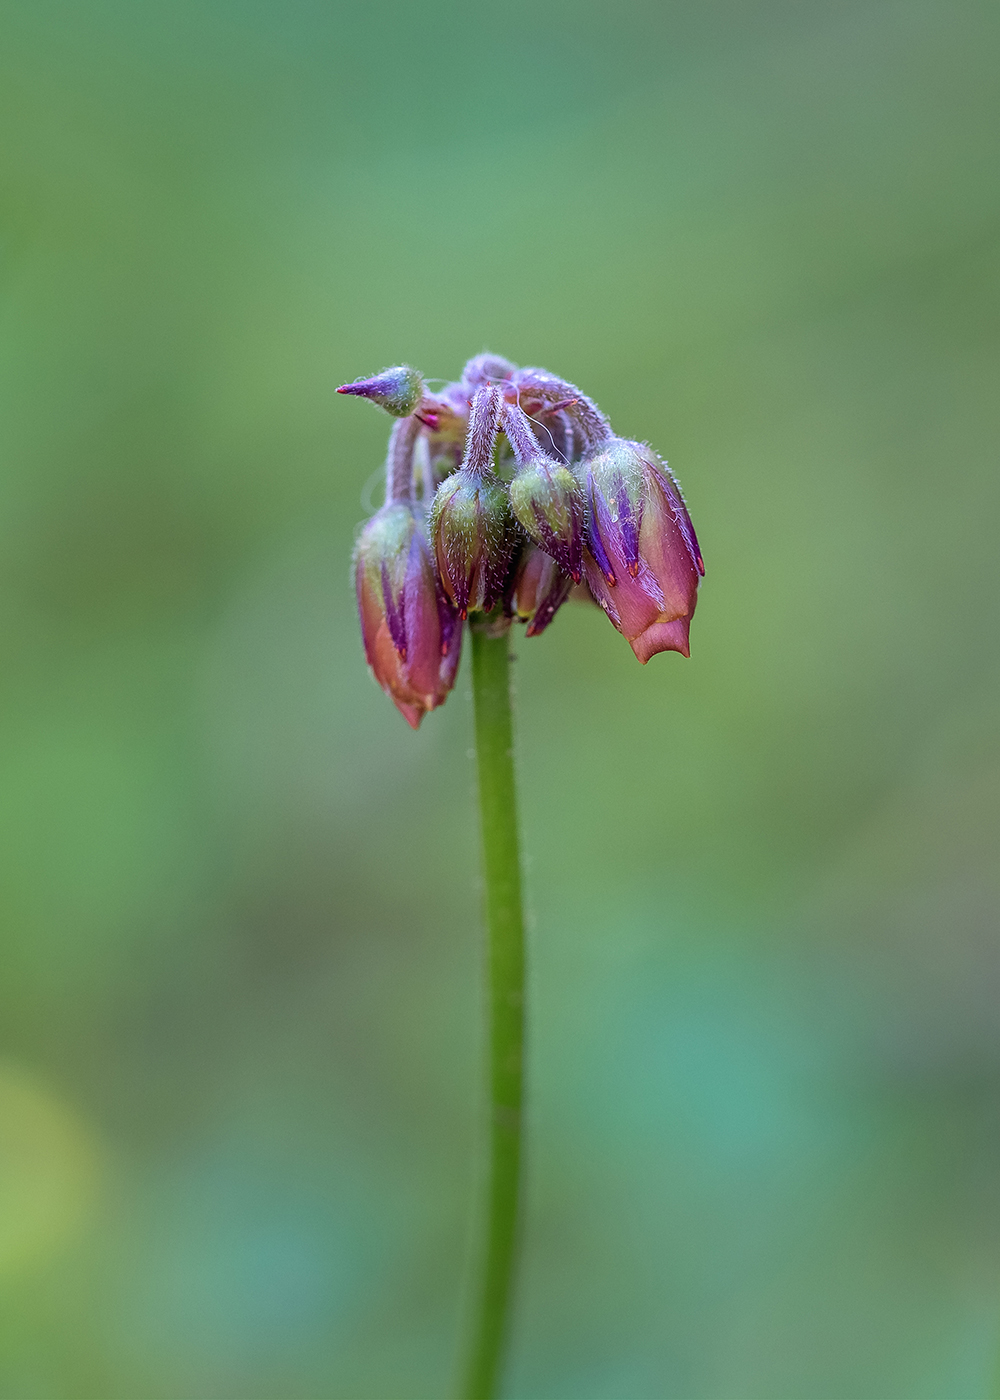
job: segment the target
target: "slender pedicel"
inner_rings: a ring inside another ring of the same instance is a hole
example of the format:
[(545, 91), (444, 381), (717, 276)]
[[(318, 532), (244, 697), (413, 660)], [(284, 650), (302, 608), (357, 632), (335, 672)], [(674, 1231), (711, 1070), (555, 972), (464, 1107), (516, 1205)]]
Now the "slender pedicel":
[(397, 422), (391, 430), (386, 464), (386, 502), (413, 501), (415, 492), (415, 451), (421, 432), (421, 424), (413, 417), (406, 417)]

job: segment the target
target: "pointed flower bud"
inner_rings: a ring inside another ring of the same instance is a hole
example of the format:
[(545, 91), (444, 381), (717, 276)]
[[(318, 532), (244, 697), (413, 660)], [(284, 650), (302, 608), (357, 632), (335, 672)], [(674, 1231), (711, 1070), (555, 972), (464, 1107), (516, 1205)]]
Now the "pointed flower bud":
[(500, 391), (491, 385), (478, 388), (472, 403), (464, 457), (458, 470), (439, 485), (430, 512), (430, 534), (443, 589), (463, 619), (471, 612), (489, 612), (502, 597), (516, 540), (507, 491), (493, 470), (492, 459), (501, 405)]
[(645, 664), (656, 652), (673, 650), (689, 656), (688, 629), (695, 608), (699, 578), (704, 568), (691, 522), (678, 489), (664, 464), (645, 445), (614, 438), (582, 463), (589, 511), (584, 565), (589, 588), (616, 627), (628, 639), (638, 659)]
[(336, 392), (364, 397), (379, 405), (393, 416), (403, 418), (415, 412), (424, 395), (424, 383), (422, 375), (416, 370), (408, 366), (398, 366), (384, 370), (376, 376), (340, 386)]
[(582, 576), (583, 519), (583, 494), (579, 482), (567, 466), (554, 460), (543, 451), (532, 431), (530, 420), (517, 404), (504, 404), (502, 426), (512, 446), (519, 468), (510, 485), (510, 499), (514, 515), (533, 542), (553, 558), (578, 583)]
[(573, 585), (570, 575), (560, 568), (553, 558), (533, 543), (528, 543), (523, 548), (516, 566), (511, 591), (511, 611), (521, 620), (527, 622), (526, 633), (528, 637), (539, 635), (549, 625), (558, 609), (567, 598)]
[(358, 603), (366, 657), (376, 679), (412, 727), (417, 728), (425, 713), (443, 703), (454, 684), (461, 648), (461, 626), (436, 581), (428, 543), (419, 514), (408, 501), (389, 502), (364, 526), (355, 549), (355, 574)]

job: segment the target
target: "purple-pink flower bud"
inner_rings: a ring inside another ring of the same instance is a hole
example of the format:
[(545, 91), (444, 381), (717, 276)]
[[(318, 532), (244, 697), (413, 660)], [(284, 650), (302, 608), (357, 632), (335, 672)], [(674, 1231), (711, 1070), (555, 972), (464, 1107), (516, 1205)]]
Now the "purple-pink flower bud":
[(501, 404), (500, 391), (491, 385), (478, 388), (472, 402), (464, 457), (458, 470), (438, 487), (430, 512), (430, 532), (441, 584), (463, 620), (470, 612), (489, 612), (503, 595), (516, 538), (507, 491), (493, 469), (493, 455)]
[(336, 392), (364, 397), (378, 404), (393, 416), (403, 418), (414, 412), (424, 396), (424, 383), (422, 375), (410, 366), (397, 366), (385, 370), (373, 377), (340, 386)]
[(459, 662), (462, 630), (453, 608), (444, 597), (437, 582), (427, 539), (418, 513), (408, 501), (389, 502), (364, 525), (355, 550), (356, 590), (366, 657), (376, 679), (412, 727), (417, 729), (424, 714), (443, 703), (453, 686)]
[(527, 622), (526, 633), (528, 637), (539, 635), (549, 625), (558, 609), (567, 598), (573, 585), (570, 575), (560, 568), (551, 555), (532, 543), (527, 543), (523, 548), (516, 566), (511, 590), (510, 609), (522, 621)]
[(614, 438), (582, 463), (589, 511), (584, 564), (589, 589), (617, 628), (622, 632), (643, 664), (659, 651), (674, 650), (689, 656), (688, 633), (697, 598), (699, 579), (704, 571), (697, 540), (680, 492), (664, 464), (645, 445)]
[(510, 485), (510, 497), (513, 513), (532, 541), (548, 554), (578, 583), (582, 577), (583, 519), (583, 494), (579, 483), (567, 465), (554, 460), (543, 451), (533, 433), (530, 420), (516, 404), (504, 404), (502, 424), (520, 467)]

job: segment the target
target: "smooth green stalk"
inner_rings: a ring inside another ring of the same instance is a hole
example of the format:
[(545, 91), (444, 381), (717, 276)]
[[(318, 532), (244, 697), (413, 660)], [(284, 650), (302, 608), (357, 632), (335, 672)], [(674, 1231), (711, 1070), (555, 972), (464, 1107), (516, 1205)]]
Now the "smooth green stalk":
[(525, 953), (512, 740), (508, 636), (490, 636), (488, 625), (478, 621), (471, 629), (475, 727), (484, 868), (489, 1020), (489, 1169), (485, 1197), (485, 1225), (467, 1365), (461, 1393), (463, 1400), (492, 1400), (499, 1386), (516, 1257), (521, 1144)]

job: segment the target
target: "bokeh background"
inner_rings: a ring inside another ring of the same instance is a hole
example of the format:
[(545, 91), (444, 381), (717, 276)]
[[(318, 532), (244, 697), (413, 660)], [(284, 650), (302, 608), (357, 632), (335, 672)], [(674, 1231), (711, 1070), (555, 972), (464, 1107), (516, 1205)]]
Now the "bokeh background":
[(655, 442), (684, 483), (708, 562), (689, 663), (669, 654), (642, 668), (598, 611), (569, 605), (541, 640), (515, 639), (519, 758), (532, 930), (528, 1216), (507, 1394), (536, 1400), (976, 1398), (987, 1393), (1000, 1349), (1000, 991), (997, 679), (1000, 9), (977, 1), (508, 0), (500, 7), (300, 0), (13, 1), (0, 10), (0, 1025), (0, 1394), (12, 1400), (438, 1398), (451, 1386), (474, 1191), (480, 1061), (480, 943), (468, 678), (414, 736), (365, 673), (348, 577), (352, 536), (370, 505), (389, 420), (333, 386), (402, 359), (447, 379), (482, 348), (553, 369), (593, 394), (622, 433)]

